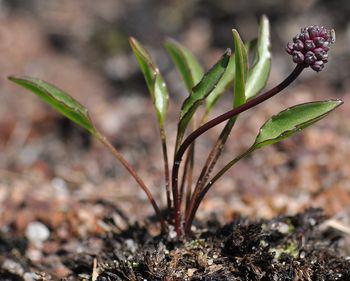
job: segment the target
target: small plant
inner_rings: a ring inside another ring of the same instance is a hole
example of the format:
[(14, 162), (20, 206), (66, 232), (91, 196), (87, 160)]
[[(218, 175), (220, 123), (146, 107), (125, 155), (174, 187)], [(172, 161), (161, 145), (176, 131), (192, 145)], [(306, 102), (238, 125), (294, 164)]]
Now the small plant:
[[(213, 67), (203, 75), (202, 67), (188, 49), (173, 40), (166, 40), (165, 47), (184, 81), (189, 94), (187, 99), (183, 102), (179, 117), (172, 170), (169, 166), (167, 140), (165, 126), (169, 96), (166, 84), (158, 68), (145, 48), (135, 38), (130, 38), (130, 44), (143, 74), (156, 111), (164, 161), (165, 187), (168, 215), (163, 217), (159, 207), (149, 189), (136, 172), (119, 152), (94, 125), (88, 113), (87, 109), (63, 91), (50, 84), (35, 78), (10, 76), (10, 80), (30, 90), (59, 112), (88, 131), (110, 150), (113, 154), (129, 172), (146, 194), (159, 219), (162, 231), (167, 231), (169, 225), (174, 225), (179, 237), (190, 234), (193, 220), (202, 200), (216, 181), (237, 162), (254, 151), (289, 137), (321, 119), (342, 104), (342, 100), (331, 100), (311, 102), (297, 105), (287, 109), (270, 118), (261, 128), (252, 146), (228, 163), (211, 178), (211, 174), (214, 168), (239, 114), (263, 102), (281, 92), (288, 86), (309, 66), (316, 71), (321, 71), (328, 60), (328, 53), (330, 46), (335, 40), (334, 30), (330, 31), (323, 27), (313, 26), (302, 29), (300, 34), (293, 38), (293, 43), (288, 43), (286, 50), (292, 56), (296, 66), (289, 76), (271, 90), (259, 95), (268, 80), (271, 63), (269, 20), (264, 15), (260, 22), (258, 38), (247, 43), (243, 43), (238, 32), (233, 29), (234, 55), (229, 48)], [(193, 182), (193, 174), (195, 147), (195, 140), (205, 132), (226, 120), (226, 124), (209, 154), (197, 181)], [(233, 109), (209, 121), (209, 114), (219, 99), (233, 84)], [(194, 122), (196, 111), (205, 102), (205, 112), (199, 119), (199, 126)], [(179, 180), (179, 172), (184, 155), (185, 158), (181, 180)], [(191, 127), (193, 131), (186, 136)]]

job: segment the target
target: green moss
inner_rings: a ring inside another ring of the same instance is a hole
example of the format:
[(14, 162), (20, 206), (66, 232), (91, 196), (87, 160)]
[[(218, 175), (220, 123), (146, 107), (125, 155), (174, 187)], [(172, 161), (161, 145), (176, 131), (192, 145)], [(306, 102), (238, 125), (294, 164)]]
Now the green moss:
[(279, 259), (279, 257), (283, 254), (287, 254), (295, 258), (298, 256), (299, 252), (296, 241), (295, 243), (290, 243), (286, 244), (281, 247), (275, 248), (271, 248), (270, 251), (272, 254), (274, 251), (275, 255), (275, 259)]

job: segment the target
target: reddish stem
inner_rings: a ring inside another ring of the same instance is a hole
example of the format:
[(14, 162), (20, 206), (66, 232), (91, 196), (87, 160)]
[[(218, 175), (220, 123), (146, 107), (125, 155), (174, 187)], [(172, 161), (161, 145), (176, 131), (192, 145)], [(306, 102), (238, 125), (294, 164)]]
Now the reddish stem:
[(160, 210), (152, 194), (144, 182), (138, 175), (136, 172), (127, 161), (119, 152), (105, 137), (101, 135), (97, 135), (97, 138), (108, 148), (115, 158), (119, 160), (121, 163), (133, 177), (138, 184), (143, 190), (146, 194), (149, 200), (153, 207), (157, 217), (158, 217), (161, 225), (161, 228), (162, 232), (166, 232), (166, 225)]
[(165, 183), (166, 194), (167, 206), (168, 210), (171, 210), (172, 206), (171, 196), (170, 185), (170, 176), (169, 165), (167, 148), (166, 135), (163, 127), (160, 130), (162, 148), (163, 156), (164, 167)]

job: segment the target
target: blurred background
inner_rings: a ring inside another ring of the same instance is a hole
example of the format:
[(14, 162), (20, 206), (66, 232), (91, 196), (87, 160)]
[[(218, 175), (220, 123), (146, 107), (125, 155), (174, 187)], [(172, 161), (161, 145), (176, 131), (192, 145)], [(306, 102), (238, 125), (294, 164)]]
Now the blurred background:
[[(174, 143), (178, 110), (187, 93), (162, 45), (165, 38), (173, 37), (189, 48), (207, 69), (217, 60), (225, 49), (232, 46), (231, 28), (236, 28), (244, 40), (251, 40), (257, 36), (259, 17), (265, 13), (271, 21), (272, 49), (272, 67), (268, 88), (276, 84), (292, 71), (294, 65), (284, 50), (286, 43), (306, 25), (317, 24), (336, 29), (337, 41), (331, 51), (330, 61), (321, 73), (308, 70), (283, 94), (242, 116), (232, 134), (219, 166), (250, 145), (263, 122), (270, 116), (289, 106), (302, 102), (341, 97), (346, 103), (326, 119), (289, 140), (257, 152), (234, 167), (212, 190), (202, 206), (198, 218), (207, 219), (213, 212), (222, 221), (229, 221), (235, 214), (268, 218), (281, 213), (294, 213), (311, 206), (321, 206), (330, 214), (350, 220), (350, 121), (350, 79), (350, 2), (346, 0), (331, 1), (323, 0), (262, 1), (200, 0), (104, 0), (100, 1), (84, 0), (0, 0), (0, 225), (3, 231), (24, 233), (30, 222), (41, 221), (58, 237), (81, 236), (101, 231), (98, 219), (111, 212), (105, 201), (113, 203), (133, 220), (139, 220), (153, 214), (143, 194), (124, 170), (103, 147), (74, 125), (53, 111), (34, 96), (11, 84), (5, 79), (9, 74), (29, 75), (49, 81), (65, 90), (90, 109), (93, 119), (142, 176), (155, 194), (164, 203), (162, 160), (156, 120), (144, 81), (128, 44), (128, 36), (134, 36), (147, 46), (164, 76), (171, 91), (171, 99), (167, 130), (170, 145)], [(202, 163), (221, 128), (217, 128), (206, 134), (198, 144), (197, 163)], [(212, 114), (212, 118), (230, 108), (232, 95), (228, 91)]]

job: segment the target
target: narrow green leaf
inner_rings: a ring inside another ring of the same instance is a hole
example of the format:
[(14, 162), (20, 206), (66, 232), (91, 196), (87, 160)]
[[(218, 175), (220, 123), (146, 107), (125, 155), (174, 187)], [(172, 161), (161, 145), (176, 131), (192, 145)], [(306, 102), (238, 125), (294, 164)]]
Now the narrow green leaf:
[(165, 82), (159, 71), (159, 70), (153, 62), (148, 52), (136, 39), (131, 37), (129, 40), (132, 49), (139, 64), (147, 85), (154, 105), (157, 113), (157, 118), (161, 128), (163, 128), (168, 108), (168, 103), (169, 97), (168, 90), (166, 86)]
[(247, 100), (253, 97), (259, 93), (266, 85), (269, 76), (271, 64), (271, 55), (270, 30), (270, 26), (268, 18), (266, 16), (262, 16), (260, 23), (258, 39), (257, 46), (257, 51), (254, 58), (253, 65), (249, 73), (249, 74), (246, 86), (246, 98)]
[[(209, 113), (222, 95), (222, 94), (228, 90), (233, 83), (235, 76), (235, 57), (236, 56), (232, 55), (229, 62), (224, 74), (220, 80), (217, 86), (210, 94), (207, 98), (206, 101), (206, 114), (208, 115)], [(245, 44), (247, 55), (252, 51), (253, 53), (257, 45), (257, 39), (255, 39)]]
[(198, 107), (202, 102), (215, 88), (220, 80), (226, 69), (232, 52), (228, 49), (219, 61), (204, 75), (202, 79), (192, 90), (188, 98), (184, 102), (181, 108), (180, 116), (180, 120), (178, 124), (178, 129), (176, 151), (180, 144), (184, 135), (186, 129), (193, 115)]
[(341, 100), (330, 100), (326, 101), (320, 101), (301, 104), (295, 106), (287, 109), (272, 117), (262, 126), (253, 146), (254, 149), (260, 148), (283, 140), (309, 126), (328, 115), (332, 111), (343, 103)]
[(184, 81), (187, 88), (188, 92), (191, 92), (192, 88), (198, 83), (203, 76), (203, 71), (201, 66), (197, 60), (191, 52), (185, 47), (176, 41), (172, 39), (168, 39), (165, 44), (165, 46), (168, 52)]
[(217, 87), (210, 93), (206, 99), (206, 114), (208, 114), (212, 109), (224, 92), (228, 90), (229, 86), (230, 87), (234, 80), (235, 72), (235, 57), (233, 54), (230, 58), (228, 65), (222, 77), (217, 85)]
[(54, 108), (56, 110), (80, 126), (84, 128), (97, 137), (98, 134), (88, 114), (88, 110), (77, 101), (63, 91), (59, 89), (53, 85), (39, 79), (28, 77), (20, 77), (10, 76), (9, 80), (31, 91), (44, 101)]
[(251, 40), (246, 43), (245, 45), (248, 57), (251, 55), (252, 55), (252, 58), (253, 66), (255, 62), (256, 64), (256, 60), (255, 56), (257, 52), (257, 46), (258, 40), (259, 39), (255, 38)]
[(235, 74), (234, 97), (234, 107), (240, 106), (245, 103), (246, 99), (245, 90), (245, 86), (248, 72), (247, 53), (244, 44), (241, 39), (236, 29), (232, 29), (234, 41), (235, 51)]

